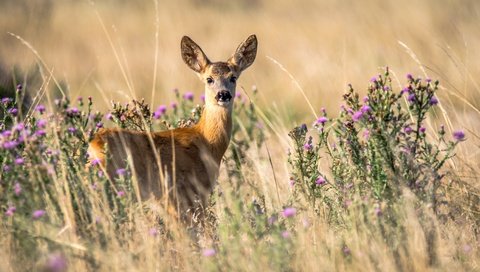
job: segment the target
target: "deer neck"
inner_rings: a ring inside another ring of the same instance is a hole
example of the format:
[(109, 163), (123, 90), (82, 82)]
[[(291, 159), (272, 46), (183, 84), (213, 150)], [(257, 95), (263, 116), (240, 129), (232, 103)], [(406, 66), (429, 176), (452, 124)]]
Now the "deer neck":
[(223, 107), (215, 105), (206, 105), (202, 113), (202, 115), (196, 127), (203, 136), (209, 149), (212, 153), (214, 159), (219, 163), (221, 160), (228, 146), (232, 131), (232, 111), (233, 99), (228, 107)]

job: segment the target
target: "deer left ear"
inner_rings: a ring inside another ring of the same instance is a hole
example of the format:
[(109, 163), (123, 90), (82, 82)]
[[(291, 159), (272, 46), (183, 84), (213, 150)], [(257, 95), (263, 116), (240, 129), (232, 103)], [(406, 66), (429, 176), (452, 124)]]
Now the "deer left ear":
[(254, 61), (256, 56), (257, 50), (257, 39), (255, 35), (251, 35), (243, 42), (239, 46), (233, 55), (228, 61), (230, 63), (234, 65), (238, 70), (238, 72), (241, 72), (250, 66)]

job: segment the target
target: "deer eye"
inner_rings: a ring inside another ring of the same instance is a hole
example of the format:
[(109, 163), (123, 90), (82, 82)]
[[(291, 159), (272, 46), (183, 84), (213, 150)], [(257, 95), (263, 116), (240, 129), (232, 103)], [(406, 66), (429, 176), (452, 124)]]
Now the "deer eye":
[(233, 75), (230, 79), (231, 84), (232, 83), (236, 83), (237, 78), (234, 76)]
[(214, 82), (213, 78), (209, 77), (206, 79), (206, 81), (208, 84), (212, 84)]

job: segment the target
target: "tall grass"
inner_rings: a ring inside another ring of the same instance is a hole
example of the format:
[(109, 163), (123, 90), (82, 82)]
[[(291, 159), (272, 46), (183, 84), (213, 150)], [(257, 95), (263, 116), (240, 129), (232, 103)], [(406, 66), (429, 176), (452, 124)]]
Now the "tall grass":
[[(288, 1), (178, 1), (174, 2), (104, 1), (96, 3), (44, 0), (45, 5), (26, 5), (6, 0), (0, 6), (9, 12), (0, 19), (1, 29), (20, 36), (1, 35), (3, 49), (0, 53), (6, 71), (1, 74), (0, 133), (0, 261), (6, 271), (58, 271), (113, 270), (142, 271), (199, 270), (347, 271), (478, 270), (480, 212), (478, 107), (478, 67), (477, 2), (467, 1), (462, 3), (430, 1), (385, 2), (365, 1), (361, 3), (302, 1), (294, 6)], [(208, 224), (194, 231), (170, 219), (160, 203), (153, 200), (142, 202), (137, 198), (135, 177), (125, 168), (111, 181), (94, 162), (87, 168), (87, 143), (98, 129), (107, 125), (139, 130), (158, 130), (191, 125), (198, 120), (203, 104), (195, 77), (183, 68), (177, 46), (182, 34), (194, 35), (213, 59), (226, 58), (232, 45), (253, 32), (259, 36), (260, 50), (255, 66), (239, 82), (252, 88), (243, 88), (236, 100), (232, 141), (222, 163), (221, 174), (211, 200)], [(368, 81), (368, 76), (379, 72), (378, 67), (388, 64), (392, 67)], [(27, 73), (21, 74), (33, 63), (38, 63)], [(8, 75), (14, 64), (21, 68)], [(146, 103), (141, 97), (156, 99)]]

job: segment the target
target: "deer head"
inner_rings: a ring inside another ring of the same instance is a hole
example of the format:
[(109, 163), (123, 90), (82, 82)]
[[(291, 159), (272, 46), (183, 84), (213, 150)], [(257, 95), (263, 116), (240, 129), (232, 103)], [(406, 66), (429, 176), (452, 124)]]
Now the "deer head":
[(181, 39), (181, 52), (184, 62), (193, 70), (197, 73), (200, 78), (205, 84), (205, 103), (206, 107), (221, 107), (231, 109), (235, 95), (236, 87), (236, 82), (242, 71), (249, 67), (255, 59), (257, 50), (257, 40), (255, 35), (251, 35), (245, 41), (240, 44), (234, 54), (225, 62), (211, 62), (199, 46), (193, 40), (186, 36)]

